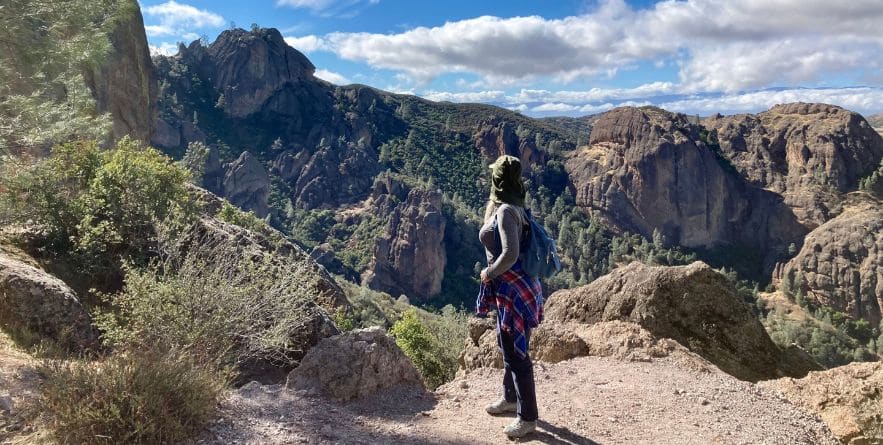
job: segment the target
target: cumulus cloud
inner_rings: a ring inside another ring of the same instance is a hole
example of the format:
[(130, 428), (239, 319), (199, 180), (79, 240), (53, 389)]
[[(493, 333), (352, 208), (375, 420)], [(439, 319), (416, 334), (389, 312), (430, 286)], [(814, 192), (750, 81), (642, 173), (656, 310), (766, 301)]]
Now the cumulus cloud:
[(147, 24), (145, 28), (147, 35), (152, 37), (169, 36), (178, 36), (182, 37), (195, 35), (194, 30), (206, 28), (216, 28), (224, 25), (224, 18), (220, 15), (185, 4), (171, 0), (164, 3), (143, 8), (144, 14), (150, 18), (158, 18), (159, 24)]
[(883, 88), (867, 87), (857, 87), (853, 88), (831, 88), (815, 89), (799, 88), (779, 90), (768, 90), (726, 95), (703, 97), (688, 97), (658, 104), (662, 108), (672, 111), (705, 115), (719, 112), (724, 114), (754, 112), (768, 109), (777, 104), (797, 102), (814, 102), (827, 103), (841, 106), (847, 109), (863, 113), (874, 113), (883, 110)]
[(349, 79), (342, 75), (338, 73), (323, 69), (317, 69), (314, 74), (315, 76), (319, 78), (338, 85), (347, 85), (352, 83)]
[(499, 90), (495, 91), (463, 92), (450, 92), (428, 91), (420, 95), (428, 100), (437, 101), (444, 101), (464, 103), (489, 102), (495, 102), (504, 99), (505, 93)]
[(285, 42), (290, 46), (302, 52), (307, 53), (325, 49), (327, 45), (323, 39), (314, 35), (306, 35), (308, 36), (296, 37), (284, 37)]
[(571, 104), (578, 103), (651, 97), (675, 93), (678, 89), (676, 85), (670, 82), (654, 82), (631, 88), (618, 88), (614, 89), (600, 88), (594, 88), (583, 91), (570, 91), (566, 90), (558, 91), (523, 89), (511, 96), (506, 97), (509, 102), (558, 102)]
[(157, 45), (148, 45), (150, 54), (152, 56), (160, 55), (165, 56), (170, 56), (176, 54), (178, 50), (177, 44), (169, 42), (164, 42)]
[[(878, 73), (883, 52), (883, 4), (876, 0), (853, 0), (846, 2), (823, 0), (740, 1), (706, 0), (663, 1), (647, 9), (634, 9), (622, 0), (602, 0), (597, 9), (588, 14), (557, 19), (546, 19), (538, 16), (503, 18), (488, 16), (450, 22), (433, 28), (420, 27), (393, 34), (363, 33), (335, 33), (327, 36), (331, 49), (344, 59), (364, 62), (374, 67), (404, 72), (420, 82), (427, 82), (444, 73), (464, 72), (475, 73), (490, 81), (526, 81), (546, 77), (563, 82), (610, 74), (644, 61), (655, 63), (671, 57), (679, 64), (681, 81), (685, 89), (734, 92), (742, 89), (813, 82), (827, 75), (851, 69), (861, 69)], [(883, 78), (869, 74), (868, 79)]]

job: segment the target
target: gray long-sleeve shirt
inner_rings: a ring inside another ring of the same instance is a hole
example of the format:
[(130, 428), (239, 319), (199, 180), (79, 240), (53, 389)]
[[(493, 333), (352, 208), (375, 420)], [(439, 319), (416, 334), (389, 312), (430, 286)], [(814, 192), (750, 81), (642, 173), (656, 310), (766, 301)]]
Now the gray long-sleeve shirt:
[(486, 272), (488, 278), (493, 279), (510, 269), (518, 259), (522, 232), (525, 222), (523, 208), (508, 204), (501, 204), (495, 213), (500, 237), (500, 243), (497, 242), (493, 229), (493, 218), (485, 223), (479, 231), (479, 239), (485, 248), (488, 265)]

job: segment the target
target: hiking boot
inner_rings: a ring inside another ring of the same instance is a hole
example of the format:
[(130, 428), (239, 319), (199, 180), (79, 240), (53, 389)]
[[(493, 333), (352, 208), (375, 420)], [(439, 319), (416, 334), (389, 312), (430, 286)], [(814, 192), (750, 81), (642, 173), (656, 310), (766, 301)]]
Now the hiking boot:
[(518, 418), (511, 424), (504, 429), (504, 433), (510, 438), (520, 438), (536, 430), (536, 421), (524, 421)]
[(508, 413), (512, 413), (516, 412), (517, 408), (517, 402), (509, 402), (502, 398), (491, 404), (486, 407), (486, 412), (492, 415), (496, 415)]

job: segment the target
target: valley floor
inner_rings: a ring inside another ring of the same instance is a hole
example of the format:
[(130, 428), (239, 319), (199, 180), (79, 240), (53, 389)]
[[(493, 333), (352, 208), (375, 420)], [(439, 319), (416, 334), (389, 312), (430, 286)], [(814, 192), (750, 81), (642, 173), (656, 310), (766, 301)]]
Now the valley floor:
[[(541, 418), (538, 432), (518, 442), (537, 444), (837, 444), (836, 439), (819, 419), (790, 404), (773, 391), (735, 379), (723, 373), (691, 370), (666, 359), (651, 362), (626, 362), (610, 358), (584, 357), (556, 364), (537, 363), (535, 367)], [(223, 405), (223, 414), (201, 443), (306, 444), (485, 444), (510, 443), (501, 432), (513, 417), (490, 417), (484, 411), (484, 405), (499, 396), (501, 370), (481, 369), (443, 386), (433, 394), (414, 388), (397, 388), (368, 400), (346, 403), (337, 403), (318, 396), (253, 383), (231, 393)]]

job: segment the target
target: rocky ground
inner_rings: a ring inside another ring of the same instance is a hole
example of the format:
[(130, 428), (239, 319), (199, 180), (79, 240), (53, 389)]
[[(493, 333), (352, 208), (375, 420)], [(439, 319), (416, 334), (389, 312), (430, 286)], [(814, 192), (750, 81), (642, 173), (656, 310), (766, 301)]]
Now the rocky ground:
[[(539, 444), (838, 444), (821, 420), (784, 400), (776, 391), (738, 380), (718, 371), (708, 372), (686, 369), (667, 359), (650, 362), (632, 362), (600, 357), (585, 357), (554, 364), (536, 364), (536, 371), (541, 417), (539, 432), (519, 442)], [(478, 369), (440, 388), (433, 395), (412, 387), (397, 387), (367, 399), (342, 403), (301, 391), (289, 391), (280, 386), (248, 385), (232, 393), (222, 406), (223, 415), (211, 428), (202, 444), (236, 443), (269, 444), (307, 443), (348, 444), (485, 444), (508, 443), (501, 430), (512, 417), (491, 417), (484, 413), (484, 405), (499, 395), (500, 370)]]
[(36, 395), (39, 378), (34, 368), (35, 360), (31, 357), (15, 348), (7, 335), (0, 331), (0, 444), (20, 444), (33, 443), (35, 433), (33, 425), (28, 421), (27, 408), (29, 403)]

